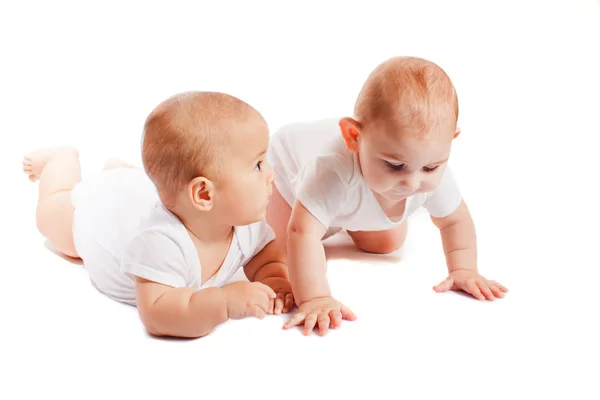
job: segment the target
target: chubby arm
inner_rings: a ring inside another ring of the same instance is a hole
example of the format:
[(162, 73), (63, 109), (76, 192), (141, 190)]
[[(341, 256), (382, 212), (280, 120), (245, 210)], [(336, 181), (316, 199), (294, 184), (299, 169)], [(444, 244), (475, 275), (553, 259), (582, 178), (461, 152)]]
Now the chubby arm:
[(321, 240), (325, 233), (327, 228), (304, 207), (301, 202), (297, 200), (293, 208), (288, 228), (287, 243), (287, 251), (290, 279), (294, 295), (299, 308), (298, 312), (284, 324), (284, 330), (304, 323), (304, 334), (308, 335), (317, 326), (320, 335), (325, 335), (332, 324), (334, 329), (340, 326), (342, 319), (355, 320), (356, 316), (349, 308), (332, 297), (326, 274), (326, 260), (324, 248)]
[(199, 290), (185, 287), (185, 277), (187, 265), (176, 239), (161, 231), (147, 231), (133, 239), (124, 254), (121, 262), (123, 270), (135, 277), (135, 290), (137, 307), (142, 321), (148, 332), (157, 336), (169, 336), (194, 338), (204, 336), (229, 319), (238, 319), (252, 316), (262, 318), (269, 308), (270, 301), (277, 296), (269, 286), (258, 282), (232, 282), (220, 288), (214, 287)]
[(261, 282), (267, 278), (271, 278), (275, 277), (289, 280), (288, 273), (285, 263), (285, 255), (283, 250), (277, 245), (275, 241), (271, 241), (244, 266), (244, 272), (249, 281), (256, 281)]
[(282, 312), (286, 313), (294, 306), (294, 299), (287, 269), (285, 262), (285, 255), (283, 250), (274, 239), (268, 244), (244, 267), (244, 271), (248, 280), (261, 283), (271, 288), (275, 294), (275, 298), (270, 300), (267, 311), (268, 314), (279, 314)]
[(467, 206), (465, 202), (461, 201), (459, 207), (449, 215), (443, 218), (439, 218), (431, 217), (433, 223), (439, 228), (444, 252), (449, 273), (459, 270), (469, 270), (477, 272), (477, 254), (476, 233), (474, 223)]
[(466, 205), (463, 200), (457, 209), (451, 214), (444, 218), (432, 218), (435, 225), (440, 229), (443, 246), (449, 273), (448, 277), (442, 282), (434, 287), (435, 292), (444, 292), (450, 290), (461, 290), (469, 293), (479, 300), (493, 300), (497, 298), (502, 298), (508, 289), (501, 284), (493, 280), (489, 280), (479, 274), (477, 267), (477, 257), (476, 236), (474, 224)]
[(200, 290), (196, 290), (189, 288), (175, 288), (141, 278), (136, 276), (135, 287), (138, 310), (142, 321), (148, 332), (157, 336), (167, 336), (195, 338), (204, 336), (209, 333), (218, 325), (228, 321), (227, 297), (225, 289), (213, 287)]
[(312, 299), (332, 296), (326, 276), (326, 261), (324, 248), (321, 240), (325, 233), (327, 228), (304, 207), (301, 202), (296, 201), (292, 211), (288, 227), (287, 244), (287, 252), (290, 280), (296, 302), (299, 306)]

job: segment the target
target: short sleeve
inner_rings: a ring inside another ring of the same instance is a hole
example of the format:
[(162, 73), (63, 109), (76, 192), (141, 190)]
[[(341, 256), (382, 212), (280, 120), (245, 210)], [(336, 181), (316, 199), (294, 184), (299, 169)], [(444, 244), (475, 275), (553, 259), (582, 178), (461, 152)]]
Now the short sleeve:
[(429, 198), (424, 202), (424, 206), (431, 216), (438, 218), (446, 217), (456, 210), (462, 201), (462, 196), (453, 174), (449, 167), (446, 167), (439, 186), (435, 189)]
[(295, 184), (297, 200), (317, 219), (328, 229), (333, 220), (344, 208), (347, 202), (348, 196), (348, 183), (343, 177), (339, 162), (334, 157), (317, 157), (314, 161), (306, 164), (300, 172)]
[(158, 283), (173, 287), (185, 287), (187, 280), (187, 269), (183, 250), (173, 238), (160, 231), (146, 231), (133, 239), (126, 248), (121, 259), (121, 268), (122, 272)]
[(240, 265), (241, 268), (243, 266), (248, 262), (257, 254), (265, 248), (269, 243), (275, 239), (275, 234), (272, 228), (264, 219), (260, 221), (249, 225), (242, 229), (238, 228), (238, 239), (244, 258), (243, 265)]

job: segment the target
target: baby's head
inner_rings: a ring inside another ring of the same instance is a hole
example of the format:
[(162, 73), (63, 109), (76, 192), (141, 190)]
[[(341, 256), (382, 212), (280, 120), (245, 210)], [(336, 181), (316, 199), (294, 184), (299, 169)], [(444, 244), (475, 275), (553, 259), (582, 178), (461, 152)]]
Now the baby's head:
[(371, 73), (362, 88), (355, 105), (354, 118), (343, 118), (339, 123), (347, 146), (350, 151), (358, 153), (362, 174), (372, 190), (385, 199), (399, 201), (415, 193), (432, 191), (439, 184), (449, 156), (452, 141), (457, 135), (458, 101), (453, 84), (444, 71), (434, 63), (420, 58), (410, 57), (396, 57), (383, 62)]
[(175, 214), (188, 220), (201, 215), (210, 215), (222, 222), (234, 226), (246, 225), (263, 219), (272, 189), (273, 173), (265, 160), (269, 137), (268, 127), (260, 113), (246, 103), (232, 96), (216, 92), (189, 92), (176, 95), (164, 101), (153, 110), (145, 121), (142, 145), (142, 159), (145, 171), (154, 183), (163, 204)]

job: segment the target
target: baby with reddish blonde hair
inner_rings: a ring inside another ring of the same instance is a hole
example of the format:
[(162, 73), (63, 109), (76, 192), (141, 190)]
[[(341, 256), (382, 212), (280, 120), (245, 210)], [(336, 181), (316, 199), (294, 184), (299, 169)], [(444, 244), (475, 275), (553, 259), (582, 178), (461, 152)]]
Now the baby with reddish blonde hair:
[(455, 89), (448, 75), (435, 63), (416, 57), (393, 57), (376, 67), (365, 82), (355, 104), (354, 116), (286, 125), (272, 135), (269, 152), (269, 160), (276, 174), (274, 194), (269, 206), (267, 220), (276, 232), (276, 240), (287, 252), (287, 260), (294, 296), (300, 310), (283, 326), (288, 328), (304, 323), (304, 333), (309, 334), (316, 326), (322, 336), (330, 327), (338, 328), (342, 319), (353, 320), (357, 318), (352, 311), (333, 297), (326, 276), (326, 261), (322, 240), (343, 229), (347, 231), (358, 248), (370, 253), (388, 253), (401, 248), (406, 236), (408, 218), (421, 207), (425, 208), (440, 231), (448, 269), (448, 278), (433, 288), (438, 292), (450, 290), (464, 290), (479, 300), (502, 298), (507, 289), (497, 282), (486, 279), (478, 273), (475, 226), (448, 165), (452, 141), (458, 136), (458, 101)]

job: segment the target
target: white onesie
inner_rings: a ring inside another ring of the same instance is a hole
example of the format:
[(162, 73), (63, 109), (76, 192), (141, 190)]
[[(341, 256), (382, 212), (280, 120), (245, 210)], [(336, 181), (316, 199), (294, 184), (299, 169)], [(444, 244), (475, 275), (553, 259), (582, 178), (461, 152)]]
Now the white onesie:
[(347, 150), (338, 124), (339, 118), (316, 121), (286, 125), (274, 133), (271, 138), (268, 159), (276, 175), (275, 184), (282, 196), (291, 207), (297, 198), (309, 212), (328, 228), (325, 238), (342, 229), (353, 231), (378, 231), (391, 229), (403, 222), (422, 206), (434, 217), (444, 217), (453, 212), (461, 202), (462, 196), (450, 170), (447, 166), (440, 184), (433, 192), (416, 194), (407, 198), (404, 216), (393, 220), (387, 217), (361, 174), (357, 155)]
[(119, 168), (100, 173), (79, 183), (72, 192), (71, 198), (75, 209), (73, 227), (75, 246), (95, 287), (112, 299), (136, 306), (134, 276), (138, 276), (155, 282), (174, 287), (185, 287), (199, 290), (208, 287), (225, 285), (239, 269), (245, 265), (274, 238), (274, 233), (265, 221), (234, 228), (234, 235), (230, 248), (220, 269), (202, 285), (201, 267), (197, 251), (186, 229), (179, 219), (162, 205), (153, 184), (141, 169)]

